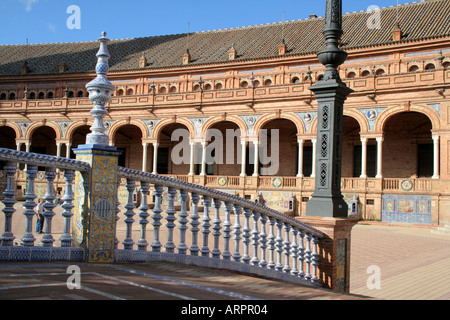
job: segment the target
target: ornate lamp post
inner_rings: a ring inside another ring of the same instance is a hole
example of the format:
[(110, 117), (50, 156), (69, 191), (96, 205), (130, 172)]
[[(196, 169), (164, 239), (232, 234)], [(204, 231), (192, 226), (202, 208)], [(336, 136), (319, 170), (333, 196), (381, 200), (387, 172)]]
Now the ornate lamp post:
[(353, 92), (340, 78), (337, 68), (344, 63), (347, 57), (347, 53), (339, 48), (339, 42), (343, 33), (342, 28), (342, 0), (326, 0), (326, 6), (325, 27), (323, 33), (326, 40), (326, 49), (318, 53), (319, 61), (327, 68), (323, 78), (310, 88), (314, 93), (318, 101), (318, 118), (317, 135), (315, 192), (307, 205), (306, 216), (334, 217), (348, 217), (348, 207), (341, 192), (342, 137), (343, 109), (344, 102), (349, 94)]

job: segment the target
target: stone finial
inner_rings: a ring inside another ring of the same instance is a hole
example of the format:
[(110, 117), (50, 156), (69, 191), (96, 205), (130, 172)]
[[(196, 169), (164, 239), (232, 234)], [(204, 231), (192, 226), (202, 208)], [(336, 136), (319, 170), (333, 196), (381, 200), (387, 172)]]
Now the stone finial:
[(104, 117), (108, 114), (107, 110), (105, 109), (105, 105), (110, 102), (113, 93), (116, 87), (107, 79), (107, 74), (109, 70), (109, 62), (110, 54), (107, 47), (109, 41), (106, 37), (106, 32), (102, 32), (102, 37), (98, 40), (100, 43), (100, 48), (96, 56), (98, 59), (96, 69), (97, 77), (86, 85), (89, 95), (90, 100), (94, 103), (94, 107), (91, 111), (91, 113), (95, 119), (94, 124), (91, 128), (91, 133), (86, 136), (86, 145), (108, 146), (109, 142), (109, 136), (105, 133), (106, 129), (103, 122)]

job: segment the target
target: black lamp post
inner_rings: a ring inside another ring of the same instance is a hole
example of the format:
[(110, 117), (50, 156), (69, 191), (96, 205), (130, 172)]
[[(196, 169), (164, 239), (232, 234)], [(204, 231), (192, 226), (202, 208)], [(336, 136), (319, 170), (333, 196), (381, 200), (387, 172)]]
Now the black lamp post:
[(342, 0), (326, 0), (326, 6), (325, 27), (323, 33), (326, 40), (326, 49), (318, 53), (319, 61), (327, 67), (323, 79), (308, 89), (313, 90), (318, 102), (318, 116), (317, 135), (315, 191), (307, 205), (306, 216), (334, 217), (348, 217), (348, 207), (341, 192), (342, 143), (343, 119), (343, 105), (348, 95), (353, 92), (340, 78), (337, 68), (344, 63), (347, 57), (347, 53), (339, 48), (339, 44), (342, 34)]

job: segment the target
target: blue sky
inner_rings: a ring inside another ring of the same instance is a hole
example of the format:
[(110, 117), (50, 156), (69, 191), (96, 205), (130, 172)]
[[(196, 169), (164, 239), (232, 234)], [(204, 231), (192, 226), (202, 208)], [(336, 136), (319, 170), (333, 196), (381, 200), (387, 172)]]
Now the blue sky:
[[(285, 0), (281, 1), (231, 0), (224, 1), (184, 0), (159, 1), (149, 0), (108, 0), (0, 0), (0, 44), (24, 44), (27, 40), (31, 43), (77, 42), (97, 40), (103, 30), (107, 31), (109, 38), (115, 39), (186, 33), (188, 29), (192, 32), (240, 27), (283, 21), (283, 11), (286, 21), (308, 18), (311, 13), (324, 17), (325, 7), (325, 0)], [(343, 12), (364, 11), (371, 5), (382, 7), (395, 6), (398, 0), (343, 0)], [(67, 9), (73, 5), (79, 8), (79, 15)], [(399, 0), (400, 4), (411, 2), (411, 0)]]

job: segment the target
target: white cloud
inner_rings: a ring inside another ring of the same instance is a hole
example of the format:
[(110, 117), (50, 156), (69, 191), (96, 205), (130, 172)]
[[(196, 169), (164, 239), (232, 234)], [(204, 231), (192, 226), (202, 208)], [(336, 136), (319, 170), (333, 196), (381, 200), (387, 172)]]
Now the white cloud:
[(32, 10), (32, 5), (33, 5), (39, 1), (37, 0), (18, 0), (25, 5), (25, 10), (28, 12)]
[(46, 24), (48, 25), (47, 26), (50, 31), (54, 33), (56, 32), (56, 27), (58, 27), (54, 24), (50, 22)]

